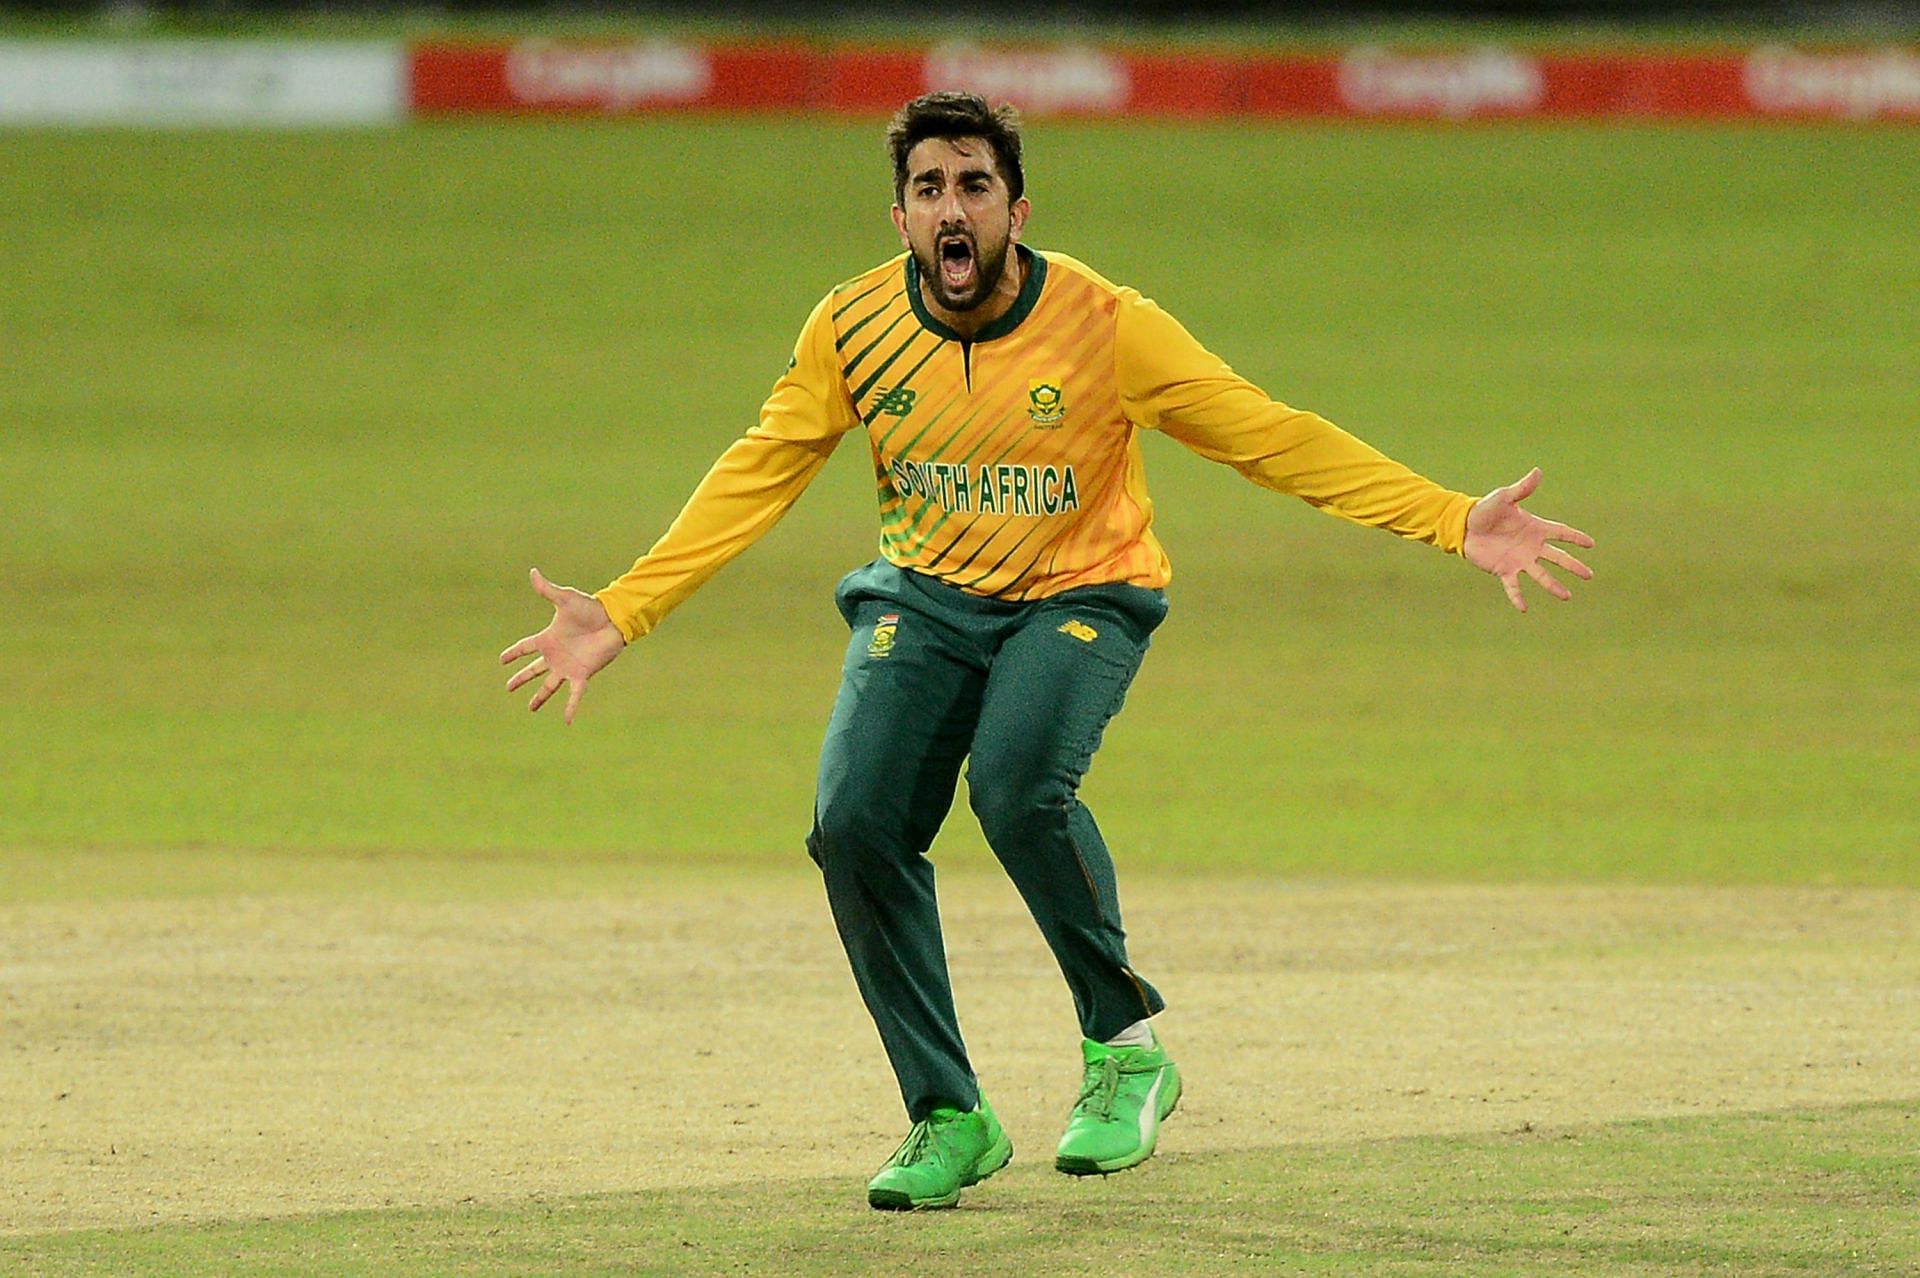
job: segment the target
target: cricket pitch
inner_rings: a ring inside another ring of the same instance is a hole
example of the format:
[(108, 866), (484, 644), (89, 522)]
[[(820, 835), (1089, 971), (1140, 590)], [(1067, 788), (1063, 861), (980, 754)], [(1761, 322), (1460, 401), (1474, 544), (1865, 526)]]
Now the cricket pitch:
[[(0, 905), (0, 996), (6, 1017), (0, 1233), (222, 1220), (371, 1207), (499, 1202), (779, 1177), (845, 1176), (851, 1196), (905, 1130), (892, 1080), (838, 949), (816, 877), (742, 870), (702, 879), (637, 871), (631, 891), (511, 901), (303, 894)], [(1162, 1154), (1920, 1097), (1920, 900), (1904, 890), (1313, 883), (1123, 874), (1133, 959), (1170, 999), (1160, 1025), (1188, 1080), (1188, 1095), (1162, 1138)], [(1048, 1157), (1078, 1082), (1077, 1032), (1065, 987), (1009, 884), (973, 866), (941, 875), (949, 954), (969, 1050), (1023, 1161)]]

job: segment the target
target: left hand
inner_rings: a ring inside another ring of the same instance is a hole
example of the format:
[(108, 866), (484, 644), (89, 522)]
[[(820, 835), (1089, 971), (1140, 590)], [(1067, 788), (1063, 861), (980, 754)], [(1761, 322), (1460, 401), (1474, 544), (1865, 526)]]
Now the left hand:
[(1500, 578), (1510, 603), (1522, 613), (1528, 609), (1518, 580), (1524, 572), (1556, 598), (1567, 601), (1572, 596), (1568, 588), (1548, 572), (1542, 561), (1559, 567), (1584, 580), (1593, 578), (1592, 570), (1575, 557), (1549, 542), (1562, 542), (1588, 549), (1596, 545), (1592, 536), (1564, 524), (1540, 518), (1521, 509), (1520, 503), (1535, 491), (1542, 477), (1537, 466), (1515, 484), (1495, 489), (1475, 503), (1468, 516), (1463, 553), (1468, 562)]

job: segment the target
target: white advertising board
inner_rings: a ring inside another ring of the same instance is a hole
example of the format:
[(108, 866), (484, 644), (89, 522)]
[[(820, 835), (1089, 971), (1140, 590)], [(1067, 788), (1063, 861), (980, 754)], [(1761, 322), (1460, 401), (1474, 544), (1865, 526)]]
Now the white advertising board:
[(0, 125), (277, 126), (390, 124), (404, 118), (408, 97), (408, 61), (405, 48), (397, 42), (310, 43), (255, 41), (14, 41), (0, 41)]

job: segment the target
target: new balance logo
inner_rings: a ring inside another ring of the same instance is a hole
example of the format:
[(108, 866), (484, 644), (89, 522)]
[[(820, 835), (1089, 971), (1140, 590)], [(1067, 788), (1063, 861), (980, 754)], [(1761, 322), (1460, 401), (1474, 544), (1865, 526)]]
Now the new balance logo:
[(884, 390), (873, 406), (875, 414), (884, 413), (898, 417), (903, 417), (912, 411), (916, 398), (916, 392), (903, 386)]

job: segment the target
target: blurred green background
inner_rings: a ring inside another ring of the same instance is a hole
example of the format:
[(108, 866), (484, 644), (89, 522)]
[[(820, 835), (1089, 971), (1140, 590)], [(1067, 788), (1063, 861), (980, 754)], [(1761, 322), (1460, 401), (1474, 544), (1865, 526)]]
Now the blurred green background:
[[(850, 439), (786, 522), (596, 681), (573, 728), (503, 692), (497, 651), (545, 622), (526, 567), (592, 590), (626, 568), (760, 404), (814, 300), (894, 249), (878, 122), (679, 119), (612, 124), (438, 124), (377, 133), (10, 134), (0, 164), (0, 440), (6, 478), (0, 549), (0, 652), (12, 677), (0, 716), (0, 845), (19, 852), (118, 847), (505, 856), (530, 862), (791, 862), (803, 855), (815, 755), (846, 639), (829, 592), (877, 541), (864, 446)], [(1459, 561), (1335, 522), (1150, 437), (1148, 472), (1174, 568), (1173, 611), (1085, 790), (1124, 866), (1398, 876), (1920, 884), (1920, 595), (1909, 531), (1920, 514), (1920, 241), (1912, 226), (1913, 139), (1900, 129), (1202, 127), (1038, 122), (1030, 130), (1031, 244), (1067, 252), (1158, 299), (1245, 374), (1452, 486), (1479, 491), (1544, 467), (1536, 509), (1594, 533), (1596, 581), (1523, 617)], [(962, 861), (987, 856), (961, 806), (935, 852)]]

